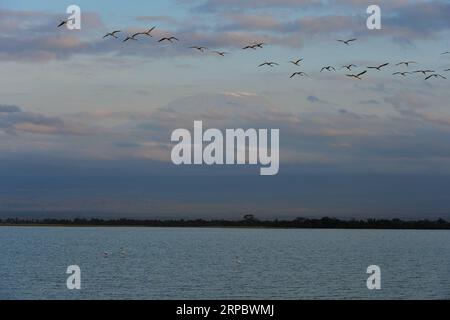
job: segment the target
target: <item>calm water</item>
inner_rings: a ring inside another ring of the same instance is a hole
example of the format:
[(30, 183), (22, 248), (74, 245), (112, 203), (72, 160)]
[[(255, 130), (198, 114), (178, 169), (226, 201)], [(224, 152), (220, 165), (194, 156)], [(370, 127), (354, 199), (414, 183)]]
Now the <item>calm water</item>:
[[(385, 299), (390, 298), (411, 299), (415, 298), (434, 299), (450, 299), (450, 231), (378, 231), (356, 230), (284, 230), (141, 228), (102, 228), (0, 227), (0, 299), (239, 299), (303, 299), (320, 298), (331, 299), (344, 298)], [(367, 267), (373, 264), (380, 265), (382, 273), (382, 291), (369, 291), (366, 286)], [(66, 287), (66, 267), (73, 264), (81, 266), (82, 290), (69, 291)], [(119, 254), (122, 246), (127, 254)], [(105, 250), (110, 253), (109, 257), (104, 257)]]

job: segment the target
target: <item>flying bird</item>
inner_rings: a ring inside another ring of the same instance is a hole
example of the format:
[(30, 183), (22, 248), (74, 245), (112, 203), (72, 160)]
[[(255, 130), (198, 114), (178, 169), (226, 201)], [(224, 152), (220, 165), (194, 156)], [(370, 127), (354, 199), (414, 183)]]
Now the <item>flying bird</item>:
[(446, 51), (448, 52), (444, 52), (440, 55), (445, 55), (450, 54), (450, 51)]
[(361, 76), (367, 73), (367, 70), (364, 71), (360, 73), (355, 75), (353, 74), (348, 74), (345, 76), (350, 77), (360, 80), (362, 80)]
[(228, 52), (215, 51), (211, 51), (214, 53), (223, 57), (227, 54), (231, 54)]
[(345, 68), (349, 70), (350, 72), (353, 66), (354, 67), (356, 68), (357, 66), (354, 64), (348, 64), (350, 65), (345, 65), (341, 67), (341, 69)]
[(301, 62), (305, 59), (300, 59), (293, 61), (288, 61), (291, 63), (297, 66), (300, 66), (300, 62)]
[(309, 75), (304, 72), (296, 72), (294, 73), (290, 76), (291, 80), (292, 78), (298, 75), (299, 76), (307, 76)]
[(417, 64), (417, 62), (411, 61), (404, 61), (406, 62), (401, 62), (396, 64), (396, 66), (405, 65), (407, 67), (409, 67), (410, 64)]
[(150, 35), (152, 34), (150, 33), (156, 29), (156, 25), (149, 29), (149, 30), (140, 34), (145, 35), (152, 37), (154, 36)]
[(396, 72), (392, 74), (395, 75), (400, 75), (404, 77), (408, 74), (411, 74), (411, 72)]
[(334, 67), (330, 66), (325, 66), (327, 67), (323, 67), (320, 72), (323, 72), (325, 70), (332, 72), (330, 71), (336, 71), (336, 69)]
[(144, 34), (142, 32), (138, 32), (131, 35), (133, 36), (130, 37), (134, 38), (139, 35)]
[(139, 41), (133, 37), (135, 36), (133, 34), (132, 36), (128, 36), (121, 42), (126, 42), (130, 40)]
[(248, 45), (242, 48), (243, 50), (252, 49), (256, 50), (258, 48), (263, 48), (264, 44), (265, 46), (266, 44), (262, 42), (258, 43), (256, 43), (249, 45)]
[(191, 49), (195, 49), (201, 52), (205, 52), (203, 51), (208, 50), (208, 48), (199, 46), (193, 46), (189, 48)]
[(139, 35), (145, 35), (150, 37), (154, 37), (151, 34), (151, 32), (157, 27), (153, 27), (151, 28), (147, 31), (143, 32), (137, 32), (132, 35), (133, 38)]
[(179, 39), (173, 36), (169, 37), (165, 37), (161, 38), (158, 42), (169, 41), (167, 42), (173, 43), (174, 39), (175, 41), (179, 41)]
[(430, 75), (424, 79), (427, 80), (433, 77), (436, 78), (440, 77), (440, 78), (444, 79), (448, 79), (447, 78), (439, 74), (432, 74)]
[(110, 32), (103, 36), (103, 39), (109, 37), (113, 37), (117, 39), (118, 37), (117, 38), (116, 33), (120, 33), (122, 31), (118, 30), (115, 30), (117, 31)]
[(341, 42), (347, 45), (350, 45), (350, 43), (355, 41), (358, 39), (354, 38), (353, 39), (345, 40), (338, 40), (336, 41)]
[(61, 27), (67, 24), (69, 20), (61, 20), (61, 21), (58, 25), (57, 27)]
[(432, 70), (419, 70), (411, 72), (414, 73), (422, 73), (423, 75), (427, 75), (427, 73), (433, 73), (436, 71)]
[(379, 66), (375, 67), (371, 66), (373, 67), (370, 66), (366, 68), (370, 69), (378, 69), (376, 70), (381, 71), (381, 68), (385, 67), (389, 65), (389, 63), (386, 63)]
[(272, 66), (277, 66), (280, 64), (273, 62), (265, 62), (261, 64), (257, 67), (267, 66), (274, 67)]

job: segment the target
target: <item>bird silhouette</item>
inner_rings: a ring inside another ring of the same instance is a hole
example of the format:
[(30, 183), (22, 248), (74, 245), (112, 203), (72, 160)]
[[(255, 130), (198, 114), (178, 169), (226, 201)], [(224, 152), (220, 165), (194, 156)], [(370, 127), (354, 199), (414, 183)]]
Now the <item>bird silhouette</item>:
[(323, 67), (320, 72), (324, 72), (322, 71), (326, 70), (330, 72), (332, 71), (336, 71), (336, 69), (334, 67), (330, 66), (325, 66), (327, 67)]
[[(404, 77), (407, 75), (417, 73), (421, 73), (426, 77), (425, 80), (436, 78), (447, 79), (447, 78), (433, 70), (417, 70), (409, 72), (396, 72), (391, 75), (398, 75)], [(154, 25), (153, 27), (143, 32), (138, 32), (126, 36), (122, 42), (126, 42), (131, 40), (138, 41), (137, 36), (142, 35), (153, 37), (152, 33), (156, 28)], [(268, 44), (262, 42), (254, 42), (242, 48), (243, 50), (263, 48)], [(158, 40), (159, 43), (164, 42), (168, 42), (173, 43), (180, 40), (174, 36), (167, 36)], [(110, 37), (118, 39), (117, 34), (122, 32), (121, 29), (106, 33), (103, 37), (103, 39)], [(362, 80), (362, 76), (366, 74), (369, 70), (366, 70), (357, 74), (346, 74), (346, 76), (360, 80)], [(355, 38), (346, 40), (342, 39), (335, 40), (348, 46), (359, 39)], [(279, 66), (279, 63), (266, 61), (257, 66), (259, 67), (267, 66), (270, 67)], [(413, 64), (418, 64), (414, 61), (402, 61), (394, 65), (399, 66), (404, 65), (409, 68)], [(380, 71), (391, 63), (385, 63), (378, 66), (368, 66), (367, 69), (375, 69)], [(294, 72), (290, 77), (291, 79), (297, 76), (301, 77), (305, 76), (310, 77), (307, 73), (300, 71), (298, 72)], [(289, 63), (300, 67), (304, 59), (300, 57), (300, 59), (288, 61)], [(349, 64), (347, 65), (343, 65), (340, 69), (346, 69), (351, 72), (353, 68), (357, 68), (358, 66), (354, 64)], [(188, 48), (197, 50), (203, 53), (204, 52), (209, 49), (202, 46), (192, 46)], [(337, 70), (332, 66), (326, 66), (321, 68), (320, 72), (326, 71), (331, 72)], [(231, 53), (223, 51), (210, 51), (222, 57)], [(72, 19), (67, 19), (65, 20), (61, 20), (57, 27), (61, 27), (67, 24)], [(450, 55), (450, 51), (441, 53), (441, 55)], [(446, 72), (450, 72), (450, 68), (443, 71)]]
[(132, 35), (132, 38), (134, 38), (139, 35), (145, 35), (150, 37), (154, 37), (151, 34), (151, 32), (157, 27), (153, 27), (151, 28), (147, 31), (143, 32), (137, 32)]
[(349, 77), (356, 78), (354, 79), (362, 80), (361, 76), (367, 73), (367, 70), (364, 71), (360, 73), (355, 75), (356, 74), (348, 74), (345, 76)]
[(263, 48), (264, 45), (267, 45), (265, 43), (261, 42), (257, 43), (254, 43), (250, 45), (248, 45), (242, 48), (243, 50), (252, 49), (256, 50), (258, 48)]
[(199, 46), (191, 46), (190, 49), (195, 49), (201, 52), (204, 52), (205, 50), (209, 50), (208, 48)]
[(149, 30), (140, 34), (148, 36), (153, 37), (151, 34), (151, 32), (155, 30), (156, 28), (156, 26), (151, 27)]
[(280, 64), (273, 62), (265, 62), (261, 64), (257, 67), (267, 66), (274, 67), (272, 66), (277, 66)]
[(408, 74), (411, 74), (411, 72), (396, 72), (392, 74), (395, 75), (400, 75), (404, 77)]
[(300, 61), (301, 63), (304, 59), (303, 58), (301, 59), (296, 60), (292, 61), (288, 61), (291, 63), (297, 66), (300, 66)]
[(110, 32), (103, 36), (103, 39), (108, 37), (112, 37), (117, 39), (118, 37), (117, 38), (116, 33), (120, 33), (122, 31), (118, 30), (115, 30), (117, 31)]
[(307, 76), (309, 75), (304, 72), (297, 72), (293, 73), (290, 77), (291, 79), (298, 75), (299, 76)]
[(347, 45), (350, 45), (350, 43), (355, 41), (358, 39), (354, 38), (353, 39), (345, 40), (338, 40), (336, 41), (341, 42)]
[(211, 51), (214, 53), (218, 55), (223, 57), (228, 54), (231, 54), (228, 52), (215, 51)]
[(131, 38), (134, 38), (139, 35), (144, 34), (142, 32), (138, 32), (133, 34), (132, 34)]
[(356, 68), (357, 66), (353, 64), (348, 64), (350, 65), (345, 65), (341, 67), (341, 69), (345, 68), (349, 70), (350, 72), (353, 66), (354, 67)]
[(61, 20), (61, 21), (57, 26), (57, 27), (61, 27), (67, 24), (69, 20), (68, 19), (66, 20)]
[(439, 74), (432, 74), (428, 76), (424, 79), (427, 80), (433, 77), (435, 78), (439, 78), (439, 77), (443, 79), (447, 79), (447, 78)]
[(389, 63), (385, 63), (381, 65), (376, 67), (370, 66), (366, 68), (371, 69), (378, 69), (376, 70), (381, 71), (381, 68), (385, 67), (389, 65)]
[(427, 75), (427, 73), (433, 73), (436, 71), (432, 70), (418, 70), (411, 72), (414, 73), (422, 73), (423, 75)]
[(133, 37), (135, 36), (133, 34), (132, 36), (128, 36), (121, 42), (126, 42), (130, 40), (137, 41), (139, 41)]
[(158, 42), (162, 42), (167, 41), (171, 43), (173, 43), (173, 41), (179, 41), (179, 39), (173, 36), (169, 37), (165, 37), (161, 38)]
[(417, 62), (411, 61), (404, 61), (406, 62), (401, 62), (396, 64), (396, 66), (405, 65), (407, 67), (409, 67), (410, 64), (417, 64)]

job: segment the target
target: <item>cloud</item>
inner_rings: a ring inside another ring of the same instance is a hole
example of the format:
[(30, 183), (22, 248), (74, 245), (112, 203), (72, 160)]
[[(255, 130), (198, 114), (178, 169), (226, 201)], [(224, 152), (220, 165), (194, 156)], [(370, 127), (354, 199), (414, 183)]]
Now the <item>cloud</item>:
[(374, 99), (370, 99), (368, 100), (363, 100), (359, 101), (360, 104), (373, 105), (379, 105), (380, 103), (380, 102)]
[[(109, 29), (102, 21), (97, 13), (89, 12), (83, 13), (83, 30), (75, 32), (55, 27), (61, 16), (44, 12), (0, 10), (1, 43), (0, 56), (3, 60), (26, 61), (38, 62), (69, 58), (78, 55), (113, 55), (163, 58), (177, 56), (189, 56), (194, 53), (185, 47), (197, 43), (213, 48), (239, 49), (244, 45), (257, 40), (280, 46), (294, 48), (302, 47), (306, 41), (312, 37), (327, 39), (345, 34), (366, 38), (370, 36), (385, 37), (402, 42), (438, 38), (444, 31), (450, 31), (450, 22), (447, 14), (450, 10), (450, 3), (436, 0), (428, 1), (401, 1), (383, 2), (383, 21), (384, 29), (378, 32), (369, 32), (365, 26), (366, 15), (365, 10), (341, 10), (350, 6), (365, 7), (364, 2), (359, 0), (333, 2), (316, 0), (295, 1), (289, 0), (235, 1), (211, 0), (206, 2), (190, 1), (191, 7), (201, 6), (210, 9), (196, 16), (195, 22), (168, 16), (136, 16), (135, 21), (148, 23), (149, 21), (162, 23), (169, 28), (158, 27), (154, 32), (156, 38), (175, 33), (183, 42), (179, 44), (167, 46), (157, 44), (153, 41), (143, 41), (126, 45), (114, 39), (102, 39), (104, 32)], [(291, 15), (273, 13), (270, 8), (305, 8), (319, 7), (321, 11), (313, 10), (304, 12), (299, 18)], [(130, 33), (147, 29), (148, 25), (141, 28), (125, 28), (123, 33)], [(267, 10), (267, 12), (251, 11), (253, 7)], [(211, 14), (216, 21), (211, 24), (210, 17), (201, 15)], [(221, 8), (237, 8), (222, 12)]]
[[(353, 172), (365, 171), (390, 172), (423, 172), (431, 162), (441, 161), (434, 169), (447, 171), (450, 160), (450, 117), (430, 110), (424, 103), (427, 99), (405, 92), (386, 97), (374, 111), (358, 112), (350, 108), (342, 108), (329, 104), (325, 107), (310, 108), (302, 112), (287, 112), (264, 97), (251, 92), (232, 92), (199, 94), (177, 99), (152, 112), (125, 112), (97, 111), (54, 117), (22, 111), (0, 113), (0, 127), (4, 132), (16, 134), (7, 137), (0, 148), (4, 156), (14, 147), (14, 154), (46, 152), (70, 158), (121, 160), (141, 159), (170, 163), (170, 152), (173, 145), (170, 141), (172, 130), (179, 128), (192, 129), (194, 120), (202, 120), (205, 128), (217, 128), (223, 130), (229, 128), (280, 129), (281, 139), (280, 154), (283, 165), (292, 164), (334, 168), (347, 167)], [(391, 107), (397, 114), (376, 115), (377, 110)], [(309, 100), (317, 104), (320, 98), (310, 95)], [(430, 98), (432, 106), (438, 102), (437, 98)], [(403, 167), (405, 161), (410, 165)], [(26, 133), (26, 138), (20, 136)]]
[(19, 112), (22, 110), (18, 107), (13, 105), (1, 105), (0, 103), (0, 113), (12, 113)]
[(308, 101), (312, 103), (316, 103), (321, 101), (318, 97), (314, 96), (310, 95), (312, 96), (308, 96), (307, 99)]
[(23, 111), (18, 106), (0, 105), (0, 130), (12, 134), (26, 133), (60, 135), (77, 135), (84, 134), (83, 129), (74, 125), (69, 125), (60, 118), (56, 117), (52, 117), (41, 114)]
[(60, 16), (43, 12), (33, 11), (24, 11), (6, 10), (0, 9), (0, 28), (2, 32), (0, 39), (3, 45), (0, 49), (0, 57), (4, 60), (29, 61), (36, 62), (66, 58), (74, 54), (84, 52), (90, 47), (89, 36), (89, 30), (93, 30), (102, 26), (101, 20), (97, 14), (88, 12), (83, 12), (83, 23), (82, 30), (78, 31), (70, 31), (63, 28), (57, 28), (56, 25), (61, 18)]
[(146, 15), (147, 16), (140, 16), (136, 17), (136, 20), (139, 21), (144, 22), (161, 23), (165, 23), (173, 25), (178, 25), (179, 23), (179, 21), (175, 18), (165, 15), (154, 16), (150, 16)]
[(331, 102), (324, 100), (314, 95), (310, 95), (305, 99), (309, 102), (313, 104), (332, 104)]
[(218, 31), (234, 31), (238, 30), (255, 31), (270, 31), (275, 32), (280, 31), (283, 27), (283, 23), (275, 17), (270, 15), (252, 15), (241, 13), (237, 13), (233, 14), (225, 14), (223, 17), (225, 21), (226, 21), (224, 25), (218, 28)]
[[(355, 170), (370, 166), (379, 170), (401, 170), (400, 159), (406, 159), (417, 166), (423, 164), (425, 159), (430, 159), (450, 156), (446, 151), (450, 146), (446, 139), (450, 137), (450, 128), (442, 120), (439, 125), (428, 119), (424, 127), (425, 116), (412, 118), (406, 113), (400, 113), (398, 117), (363, 114), (346, 109), (331, 109), (327, 111), (317, 111), (298, 113), (283, 112), (269, 101), (257, 95), (217, 94), (201, 94), (194, 96), (178, 99), (159, 109), (136, 127), (141, 138), (148, 135), (155, 144), (149, 150), (149, 156), (157, 148), (161, 153), (169, 152), (170, 148), (167, 144), (170, 133), (177, 128), (192, 129), (194, 120), (203, 120), (205, 128), (210, 127), (222, 129), (229, 128), (279, 128), (282, 137), (280, 154), (283, 163), (314, 164), (332, 166), (353, 164)], [(431, 144), (439, 135), (439, 146)], [(308, 100), (321, 101), (319, 97), (311, 96)], [(401, 105), (406, 106), (408, 102), (402, 101)]]
[(434, 37), (440, 32), (450, 30), (450, 19), (449, 21), (450, 3), (447, 1), (419, 1), (416, 3), (412, 3), (404, 6), (397, 12), (388, 13), (387, 16), (383, 20), (386, 29), (390, 30), (393, 29), (394, 37), (401, 38), (420, 38), (424, 39), (431, 36)]
[[(371, 3), (366, 0), (336, 0), (332, 1), (326, 0), (248, 0), (244, 1), (236, 0), (174, 0), (179, 4), (186, 4), (195, 12), (207, 12), (211, 13), (224, 11), (228, 12), (233, 11), (237, 12), (248, 11), (266, 11), (270, 12), (295, 10), (312, 11), (314, 10), (323, 12), (327, 12), (345, 9), (348, 10), (357, 10), (361, 9), (365, 10)], [(410, 6), (419, 5), (429, 0), (378, 0), (376, 4), (384, 9), (391, 10), (399, 9)]]

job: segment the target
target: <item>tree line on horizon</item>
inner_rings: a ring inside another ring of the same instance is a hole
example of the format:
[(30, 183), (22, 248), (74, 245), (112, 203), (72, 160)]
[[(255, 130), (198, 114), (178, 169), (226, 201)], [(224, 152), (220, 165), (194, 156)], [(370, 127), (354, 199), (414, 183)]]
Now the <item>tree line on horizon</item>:
[(145, 219), (129, 219), (125, 218), (115, 219), (85, 218), (63, 219), (28, 219), (14, 218), (0, 219), (0, 225), (22, 225), (87, 226), (131, 226), (154, 227), (250, 227), (273, 228), (312, 229), (409, 229), (450, 230), (450, 222), (443, 219), (433, 220), (416, 220), (386, 219), (354, 219), (346, 220), (335, 218), (326, 217), (320, 218), (296, 218), (292, 220), (259, 220), (253, 215), (249, 214), (244, 216), (241, 220), (211, 220), (199, 219), (187, 220), (183, 219), (175, 220)]

